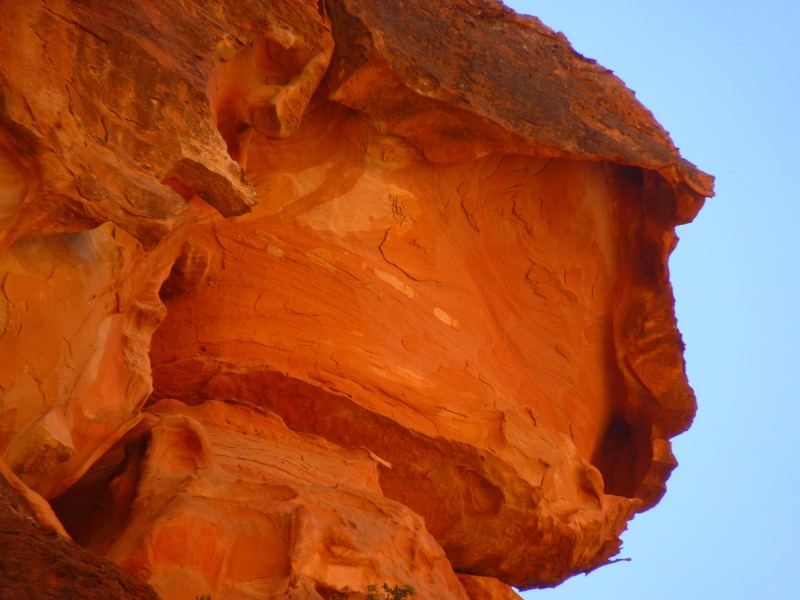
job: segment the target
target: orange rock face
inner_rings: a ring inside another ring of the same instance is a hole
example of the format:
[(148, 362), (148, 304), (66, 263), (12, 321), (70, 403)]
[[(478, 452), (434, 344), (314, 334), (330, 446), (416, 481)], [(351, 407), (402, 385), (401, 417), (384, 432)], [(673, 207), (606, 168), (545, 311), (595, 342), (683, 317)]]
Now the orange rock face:
[(515, 588), (548, 586), (608, 562), (630, 517), (658, 502), (675, 463), (668, 439), (690, 426), (696, 404), (686, 380), (667, 267), (676, 225), (691, 220), (711, 191), (711, 178), (681, 158), (664, 131), (613, 74), (573, 52), (562, 36), (491, 1), (333, 0), (322, 2), (18, 2), (6, 0), (0, 40), (0, 354), (0, 453), (22, 483), (51, 502), (69, 534), (80, 544), (148, 581), (163, 598), (364, 598), (369, 584), (413, 585), (421, 598), (513, 598)]
[(360, 594), (377, 581), (409, 581), (422, 597), (445, 597), (466, 600), (466, 595), (442, 550), (417, 513), (381, 494), (376, 459), (365, 448), (344, 449), (318, 437), (291, 432), (277, 416), (244, 403), (209, 401), (193, 408), (176, 401), (162, 401), (147, 409), (154, 416), (140, 451), (129, 451), (124, 469), (106, 488), (104, 498), (92, 514), (75, 513), (82, 485), (77, 486), (56, 503), (71, 529), (83, 535), (78, 540), (96, 553), (112, 558), (128, 570), (147, 579), (164, 598), (192, 598), (206, 593), (225, 598), (326, 598), (335, 592)]

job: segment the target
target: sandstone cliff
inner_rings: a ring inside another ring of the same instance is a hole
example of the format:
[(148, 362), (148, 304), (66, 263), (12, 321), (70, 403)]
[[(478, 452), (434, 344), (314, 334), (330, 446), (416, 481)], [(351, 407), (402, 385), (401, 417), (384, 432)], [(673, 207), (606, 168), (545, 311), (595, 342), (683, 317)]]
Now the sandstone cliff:
[[(66, 544), (88, 565), (106, 558), (149, 583), (162, 598), (364, 598), (370, 583), (411, 584), (420, 598), (512, 598), (515, 588), (548, 586), (606, 563), (619, 549), (619, 536), (633, 515), (658, 503), (675, 462), (668, 439), (689, 427), (696, 407), (685, 373), (667, 266), (677, 225), (691, 221), (712, 189), (712, 179), (681, 158), (667, 134), (612, 73), (574, 52), (563, 36), (490, 0), (152, 1), (1, 0), (0, 55), (0, 451), (8, 479), (55, 531), (46, 552), (27, 554), (12, 548), (0, 560), (0, 572), (39, 569)], [(4, 575), (0, 597), (50, 597), (52, 589), (80, 590), (82, 568), (110, 586), (127, 580), (109, 566), (69, 566), (33, 591)], [(33, 512), (0, 510), (2, 531), (23, 527)], [(0, 487), (0, 505), (23, 506), (9, 487)], [(153, 597), (145, 585), (125, 587), (135, 597)]]

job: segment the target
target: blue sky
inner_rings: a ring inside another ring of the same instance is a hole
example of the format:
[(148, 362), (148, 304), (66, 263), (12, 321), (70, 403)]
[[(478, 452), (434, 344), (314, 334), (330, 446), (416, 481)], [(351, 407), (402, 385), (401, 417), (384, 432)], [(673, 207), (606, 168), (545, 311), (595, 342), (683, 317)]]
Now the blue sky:
[(526, 592), (525, 599), (671, 599), (776, 600), (800, 598), (798, 509), (800, 505), (800, 407), (798, 385), (800, 374), (800, 200), (796, 178), (800, 162), (800, 1), (674, 0), (667, 3), (626, 0), (505, 0), (516, 11), (536, 15), (552, 28), (564, 32), (578, 51), (598, 61), (621, 77), (670, 133), (685, 157), (717, 177), (716, 193), (693, 223), (679, 228), (680, 243), (670, 262), (679, 325), (684, 335), (688, 376), (698, 398), (699, 412), (691, 430), (673, 441), (680, 465), (669, 481), (667, 496), (656, 508), (635, 518), (625, 535), (622, 556), (632, 558), (571, 579), (557, 589)]

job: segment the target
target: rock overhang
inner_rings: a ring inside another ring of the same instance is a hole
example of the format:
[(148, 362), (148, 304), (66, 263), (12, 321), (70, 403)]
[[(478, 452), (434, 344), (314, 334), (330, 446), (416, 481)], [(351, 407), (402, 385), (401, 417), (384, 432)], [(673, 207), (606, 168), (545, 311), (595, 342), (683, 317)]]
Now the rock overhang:
[[(30, 485), (51, 497), (72, 484), (129, 431), (139, 431), (140, 408), (150, 390), (149, 337), (157, 397), (178, 397), (190, 403), (231, 396), (279, 413), (293, 431), (320, 436), (341, 447), (367, 447), (378, 459), (382, 493), (424, 516), (428, 529), (458, 572), (495, 577), (521, 587), (553, 585), (570, 574), (598, 567), (619, 549), (618, 535), (634, 512), (657, 502), (675, 462), (667, 440), (689, 426), (696, 406), (685, 375), (667, 267), (676, 225), (693, 219), (713, 181), (681, 157), (664, 130), (612, 73), (572, 51), (564, 37), (491, 1), (452, 1), (431, 8), (426, 2), (332, 1), (257, 8), (199, 3), (187, 14), (167, 3), (126, 8), (98, 3), (18, 8), (12, 13), (35, 33), (23, 36), (24, 59), (1, 68), (6, 91), (0, 115), (9, 184), (4, 189), (6, 319), (17, 332), (0, 343), (23, 362), (4, 378), (6, 457)], [(30, 349), (50, 326), (26, 322), (22, 307), (39, 301), (42, 316), (63, 288), (45, 269), (82, 284), (64, 305), (83, 312), (95, 333), (74, 340), (60, 323), (61, 350), (30, 360)], [(18, 65), (33, 66), (50, 52), (51, 76), (30, 78)], [(41, 411), (21, 400), (36, 387), (44, 400)], [(317, 572), (319, 591), (345, 584)], [(137, 79), (136, 66), (159, 71)]]

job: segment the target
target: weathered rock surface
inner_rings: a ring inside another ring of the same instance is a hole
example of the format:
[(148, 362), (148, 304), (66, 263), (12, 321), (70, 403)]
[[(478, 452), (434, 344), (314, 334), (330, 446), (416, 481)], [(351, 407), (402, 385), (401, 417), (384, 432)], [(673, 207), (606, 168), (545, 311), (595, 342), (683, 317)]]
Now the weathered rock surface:
[[(161, 401), (147, 410), (156, 416), (136, 447), (130, 446), (120, 473), (108, 487), (103, 483), (104, 468), (90, 474), (56, 503), (77, 539), (89, 549), (109, 557), (150, 582), (164, 598), (193, 598), (205, 593), (224, 598), (327, 598), (336, 593), (362, 593), (375, 582), (411, 583), (422, 597), (468, 598), (441, 549), (418, 514), (382, 494), (376, 469), (380, 461), (364, 449), (343, 449), (315, 436), (291, 432), (276, 415), (241, 403), (212, 401), (190, 408), (177, 401)], [(106, 491), (93, 510), (82, 500), (89, 482)]]
[(41, 511), (35, 509), (7, 478), (4, 466), (0, 460), (0, 545), (2, 552), (0, 559), (0, 600), (51, 600), (55, 598), (79, 598), (89, 600), (155, 600), (159, 597), (152, 588), (115, 564), (77, 546), (67, 538), (41, 523)]
[(668, 440), (690, 425), (696, 405), (686, 380), (667, 267), (676, 225), (690, 221), (711, 191), (712, 179), (681, 158), (666, 133), (613, 74), (572, 51), (564, 37), (489, 0), (348, 0), (272, 2), (5, 2), (0, 45), (0, 450), (21, 483), (50, 501), (74, 540), (150, 582), (164, 598), (363, 597), (368, 583), (412, 584), (423, 598), (513, 598), (511, 587), (552, 586), (572, 574), (600, 566), (619, 550), (619, 535), (632, 515), (658, 502), (675, 462)]

